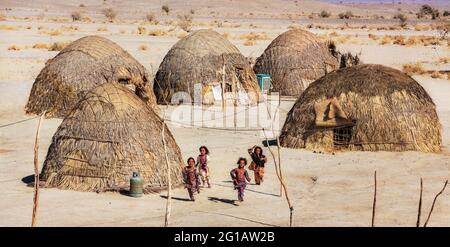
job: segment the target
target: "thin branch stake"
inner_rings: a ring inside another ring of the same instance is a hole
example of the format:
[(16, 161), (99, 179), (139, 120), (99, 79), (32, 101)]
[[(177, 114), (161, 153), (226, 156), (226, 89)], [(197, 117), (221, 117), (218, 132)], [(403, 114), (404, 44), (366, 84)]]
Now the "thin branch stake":
[(427, 227), (429, 221), (432, 213), (434, 209), (434, 207), (438, 197), (442, 194), (446, 187), (448, 183), (448, 180), (445, 181), (447, 182), (445, 182), (443, 187), (439, 193), (437, 193), (434, 199), (430, 210), (426, 221), (424, 225), (424, 227)]
[(374, 193), (373, 202), (372, 213), (372, 217), (371, 226), (374, 227), (375, 225), (376, 206), (377, 192), (377, 173), (375, 169), (374, 176)]
[(422, 203), (423, 187), (423, 180), (424, 179), (420, 178), (420, 196), (419, 200), (418, 211), (417, 218), (416, 227), (419, 227), (420, 226), (420, 222), (422, 207)]
[(33, 205), (32, 218), (31, 227), (35, 227), (37, 223), (37, 212), (39, 204), (39, 180), (40, 182), (39, 173), (39, 142), (39, 138), (41, 126), (42, 121), (45, 114), (45, 110), (41, 115), (38, 122), (38, 126), (36, 131), (34, 147), (34, 190)]

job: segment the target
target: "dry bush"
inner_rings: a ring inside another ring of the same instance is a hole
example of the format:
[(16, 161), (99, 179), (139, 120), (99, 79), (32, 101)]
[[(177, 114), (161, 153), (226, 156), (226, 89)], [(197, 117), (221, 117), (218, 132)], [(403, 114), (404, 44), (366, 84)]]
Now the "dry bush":
[(422, 75), (426, 73), (426, 71), (423, 67), (422, 64), (418, 63), (415, 63), (411, 64), (404, 64), (402, 67), (402, 71), (411, 76), (412, 75)]
[(148, 13), (147, 13), (145, 18), (146, 20), (147, 21), (153, 24), (158, 24), (158, 21), (157, 21), (155, 13), (151, 12), (150, 12)]
[(395, 17), (393, 17), (394, 19), (398, 19), (400, 23), (400, 26), (404, 28), (405, 27), (407, 26), (407, 21), (408, 19), (406, 15), (399, 13), (393, 16)]
[(10, 31), (19, 30), (19, 27), (17, 26), (4, 25), (0, 25), (0, 30), (6, 30)]
[(19, 51), (22, 49), (16, 45), (12, 45), (8, 47), (8, 50), (13, 51)]
[(161, 8), (163, 12), (167, 15), (169, 14), (170, 10), (169, 6), (167, 4), (163, 4)]
[(444, 64), (448, 64), (450, 60), (450, 58), (446, 57), (441, 57), (440, 59), (439, 57), (438, 63)]
[(177, 26), (181, 28), (183, 30), (187, 32), (190, 32), (192, 29), (193, 24), (192, 19), (192, 15), (188, 14), (181, 14), (183, 15), (178, 15), (178, 19)]
[(5, 15), (1, 14), (0, 15), (0, 21), (6, 21), (7, 19)]
[(257, 33), (251, 32), (252, 33), (244, 34), (240, 35), (239, 38), (241, 39), (245, 39), (250, 41), (263, 40), (268, 40), (271, 38), (265, 32), (261, 33)]
[(141, 35), (146, 33), (146, 28), (143, 26), (138, 26), (138, 34), (140, 34)]
[(445, 74), (441, 73), (438, 71), (434, 71), (430, 73), (430, 77), (436, 79), (443, 79), (445, 78)]
[(428, 31), (432, 28), (428, 25), (415, 25), (414, 28), (415, 31)]
[(445, 17), (450, 16), (450, 11), (447, 11), (447, 10), (443, 12), (443, 16)]
[(148, 33), (148, 35), (153, 36), (163, 36), (167, 35), (167, 32), (165, 30), (157, 29), (153, 29), (155, 30), (150, 30)]
[(436, 25), (436, 29), (440, 38), (441, 39), (443, 40), (447, 39), (450, 29), (450, 22), (445, 22), (447, 23), (438, 23), (440, 24)]
[(122, 29), (120, 30), (119, 31), (120, 34), (125, 34), (126, 32), (126, 30)]
[(247, 40), (242, 44), (245, 46), (252, 46), (256, 44), (257, 43), (253, 40)]
[(72, 42), (69, 41), (65, 41), (61, 42), (55, 42), (47, 49), (50, 51), (60, 51), (62, 50)]
[(62, 26), (60, 30), (60, 31), (64, 32), (68, 31), (66, 32), (70, 32), (79, 31), (80, 30), (78, 26)]
[(41, 34), (53, 36), (58, 36), (63, 34), (60, 30), (56, 29), (47, 31), (43, 30), (45, 31), (40, 31), (39, 33)]
[(47, 49), (47, 51), (50, 47), (48, 44), (44, 43), (37, 43), (33, 45), (32, 48), (35, 49)]
[(81, 4), (78, 6), (82, 8), (85, 7), (87, 6), (84, 4)]
[(106, 18), (107, 18), (109, 22), (113, 22), (116, 18), (117, 17), (117, 13), (114, 9), (110, 8), (105, 8), (107, 9), (103, 9), (102, 12)]
[(321, 18), (327, 18), (331, 16), (331, 13), (324, 10), (322, 10), (319, 15)]
[(75, 11), (71, 13), (72, 22), (73, 21), (80, 21), (82, 18), (82, 16), (80, 12), (79, 11)]
[(148, 46), (144, 44), (141, 44), (138, 48), (139, 50), (144, 51), (148, 50)]
[(379, 36), (369, 33), (368, 35), (369, 39), (376, 40), (374, 41), (379, 40)]
[(100, 32), (104, 32), (108, 31), (107, 27), (100, 27), (96, 29), (98, 30), (96, 31)]
[(330, 33), (329, 36), (334, 37), (336, 37), (340, 35), (336, 32), (334, 31)]
[(344, 13), (339, 13), (338, 17), (341, 19), (350, 19), (354, 17), (354, 15), (351, 11), (347, 11)]

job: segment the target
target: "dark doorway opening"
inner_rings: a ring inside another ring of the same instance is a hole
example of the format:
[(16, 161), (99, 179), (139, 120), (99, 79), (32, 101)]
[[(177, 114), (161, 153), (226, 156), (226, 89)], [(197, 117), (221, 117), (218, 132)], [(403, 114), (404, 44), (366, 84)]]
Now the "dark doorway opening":
[(343, 127), (334, 128), (333, 131), (333, 143), (335, 147), (342, 148), (347, 148), (351, 141), (353, 129), (353, 126), (341, 126)]

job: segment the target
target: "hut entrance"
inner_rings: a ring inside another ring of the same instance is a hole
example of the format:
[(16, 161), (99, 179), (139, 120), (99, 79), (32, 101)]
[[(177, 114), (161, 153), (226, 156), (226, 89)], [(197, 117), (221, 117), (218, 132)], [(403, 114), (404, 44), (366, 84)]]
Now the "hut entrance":
[(344, 126), (336, 128), (333, 129), (333, 143), (335, 147), (342, 148), (347, 148), (350, 143), (352, 135), (353, 127), (352, 125), (348, 126)]

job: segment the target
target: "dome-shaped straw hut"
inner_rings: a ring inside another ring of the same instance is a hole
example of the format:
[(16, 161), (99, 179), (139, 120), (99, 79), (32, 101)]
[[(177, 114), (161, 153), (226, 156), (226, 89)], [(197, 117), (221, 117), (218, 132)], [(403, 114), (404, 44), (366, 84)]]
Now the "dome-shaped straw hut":
[(150, 105), (154, 105), (156, 102), (148, 76), (145, 68), (127, 52), (118, 45), (110, 40), (99, 36), (87, 36), (74, 41), (62, 50), (53, 58), (48, 61), (37, 77), (33, 85), (25, 110), (27, 114), (41, 114), (46, 110), (46, 117), (65, 117), (78, 101), (83, 97), (85, 93), (101, 84), (116, 82), (124, 84), (129, 84), (131, 90), (135, 90), (136, 94)]
[(341, 149), (346, 150), (379, 151), (399, 151), (414, 150), (426, 152), (439, 152), (441, 143), (441, 127), (433, 101), (421, 85), (409, 76), (398, 70), (380, 65), (359, 65), (332, 72), (312, 83), (300, 96), (288, 114), (280, 135), (280, 142), (283, 147), (315, 149), (328, 151)]
[(339, 64), (338, 60), (329, 49), (327, 44), (318, 40), (318, 39), (313, 33), (299, 29), (294, 29), (283, 33), (273, 40), (260, 57), (258, 57), (254, 66), (254, 70), (256, 74), (271, 74), (272, 77), (271, 82), (273, 86), (272, 91), (281, 93), (281, 95), (298, 97), (306, 88), (310, 83), (328, 73), (339, 68)]
[[(45, 160), (41, 174), (41, 180), (45, 182), (45, 187), (53, 187), (84, 191), (102, 191), (127, 189), (129, 185), (129, 179), (133, 172), (139, 172), (144, 181), (146, 191), (157, 191), (167, 187), (167, 173), (164, 148), (161, 133), (164, 124), (151, 108), (129, 90), (126, 86), (116, 83), (106, 83), (97, 87), (90, 92), (77, 104), (73, 110), (63, 121), (54, 135)], [(168, 157), (171, 168), (172, 185), (181, 185), (182, 158), (180, 150), (170, 131), (166, 127), (165, 132), (165, 139)]]
[(239, 99), (236, 103), (246, 104), (256, 103), (259, 99), (260, 92), (255, 75), (249, 63), (236, 47), (220, 34), (212, 30), (198, 30), (178, 41), (170, 50), (160, 65), (153, 84), (153, 89), (159, 104), (177, 104), (181, 101), (186, 102), (190, 102), (194, 101), (198, 103), (209, 104), (213, 104), (222, 100), (222, 93), (225, 100), (230, 98)]

